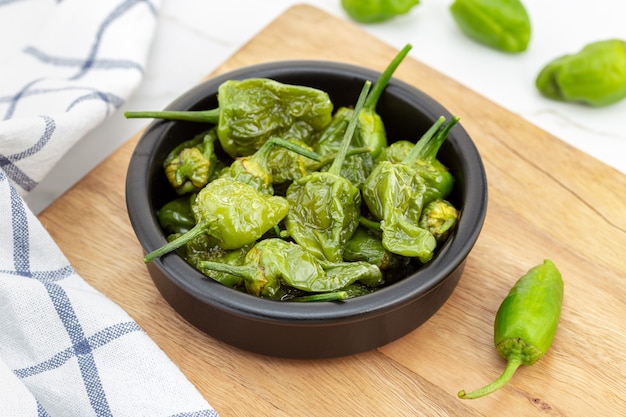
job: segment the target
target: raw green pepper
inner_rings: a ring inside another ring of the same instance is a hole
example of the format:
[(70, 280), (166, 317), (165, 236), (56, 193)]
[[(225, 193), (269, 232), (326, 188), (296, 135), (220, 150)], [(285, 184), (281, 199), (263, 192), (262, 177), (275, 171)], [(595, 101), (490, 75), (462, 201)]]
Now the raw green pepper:
[[(370, 175), (362, 191), (363, 198), (370, 212), (375, 218), (380, 220), (383, 247), (388, 250), (399, 255), (418, 258), (422, 263), (428, 262), (432, 257), (436, 246), (436, 239), (429, 231), (419, 226), (419, 221), (422, 211), (427, 188), (425, 181), (420, 175), (416, 167), (415, 159), (420, 153), (416, 144), (413, 151), (400, 163), (385, 161), (378, 163)], [(445, 119), (441, 116), (422, 137), (418, 142), (427, 142), (440, 131)]]
[(341, 0), (341, 5), (348, 15), (354, 20), (361, 23), (376, 23), (386, 21), (400, 15), (406, 14), (415, 6), (419, 4), (419, 0)]
[[(294, 138), (300, 133), (311, 134), (322, 130), (331, 122), (333, 106), (327, 93), (311, 87), (291, 85), (264, 78), (252, 78), (243, 80), (227, 80), (218, 87), (218, 108), (204, 111), (167, 111), (145, 112), (125, 112), (126, 118), (155, 118), (209, 123), (217, 125), (218, 138), (225, 152), (233, 158), (253, 154), (269, 138), (273, 136)], [(306, 142), (309, 138), (296, 138)]]
[(166, 177), (174, 189), (179, 194), (184, 194), (198, 191), (208, 183), (213, 173), (218, 162), (214, 146), (217, 136), (216, 130), (213, 128), (195, 136), (193, 139), (183, 142), (172, 150), (166, 157), (163, 163)]
[(238, 181), (247, 183), (263, 193), (273, 194), (273, 177), (271, 171), (271, 159), (275, 148), (279, 147), (291, 152), (304, 156), (315, 161), (320, 161), (320, 156), (314, 152), (289, 141), (275, 137), (271, 137), (255, 152), (251, 155), (236, 158), (229, 167), (220, 172), (219, 178), (229, 178)]
[(520, 365), (532, 365), (544, 355), (551, 345), (555, 335), (560, 317), (564, 290), (564, 284), (560, 273), (554, 264), (549, 260), (544, 260), (543, 264), (534, 267), (518, 280), (500, 306), (496, 314), (494, 326), (494, 341), (498, 354), (507, 361), (506, 368), (500, 377), (492, 383), (478, 390), (468, 393), (462, 390), (458, 394), (459, 398), (470, 399), (482, 397), (503, 387), (511, 378)]
[(458, 210), (448, 201), (440, 199), (436, 199), (425, 205), (420, 218), (419, 225), (430, 232), (435, 238), (438, 244), (444, 242), (448, 237), (457, 223), (459, 218)]
[(289, 210), (289, 203), (282, 197), (264, 194), (248, 184), (226, 178), (218, 178), (205, 186), (198, 194), (192, 206), (196, 223), (193, 228), (173, 241), (151, 252), (143, 258), (146, 263), (178, 248), (197, 236), (206, 233), (218, 240), (221, 248), (228, 250), (237, 249), (254, 242), (283, 219)]
[(158, 211), (157, 216), (160, 224), (164, 231), (171, 234), (180, 234), (185, 233), (195, 226), (195, 219), (192, 208), (192, 200), (195, 199), (195, 195), (191, 196), (181, 196), (163, 205)]
[(242, 277), (245, 282), (246, 289), (249, 294), (272, 299), (282, 298), (284, 293), (280, 288), (286, 285), (301, 291), (317, 293), (330, 293), (341, 289), (357, 281), (363, 282), (367, 285), (380, 285), (382, 281), (382, 276), (378, 268), (365, 262), (356, 262), (333, 264), (322, 264), (308, 251), (294, 243), (275, 238), (260, 240), (247, 254), (242, 265), (231, 265), (217, 262), (205, 261), (200, 263), (201, 268), (215, 270)]
[(285, 227), (290, 236), (299, 244), (311, 252), (318, 258), (333, 262), (343, 261), (342, 256), (345, 244), (357, 228), (359, 223), (361, 200), (360, 190), (346, 179), (340, 175), (343, 162), (355, 131), (358, 120), (357, 116), (363, 105), (372, 82), (367, 81), (364, 85), (356, 105), (354, 114), (345, 132), (344, 139), (337, 157), (327, 172), (314, 172), (293, 182), (287, 190), (286, 197), (290, 205), (290, 209), (285, 219)]
[(463, 33), (478, 42), (506, 52), (517, 53), (525, 51), (528, 47), (531, 36), (531, 23), (527, 11), (520, 0), (455, 0), (450, 7), (451, 14)]
[(546, 97), (556, 100), (585, 103), (594, 107), (606, 106), (618, 102), (626, 97), (626, 42), (618, 39), (611, 39), (588, 44), (578, 53), (557, 58), (546, 65), (537, 76), (535, 83), (538, 90)]

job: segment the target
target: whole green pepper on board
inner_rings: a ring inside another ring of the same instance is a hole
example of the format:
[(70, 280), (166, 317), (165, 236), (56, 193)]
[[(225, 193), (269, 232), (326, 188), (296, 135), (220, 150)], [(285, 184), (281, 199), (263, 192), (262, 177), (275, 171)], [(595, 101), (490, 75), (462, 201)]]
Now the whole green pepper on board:
[(341, 0), (341, 5), (351, 19), (361, 23), (379, 23), (407, 13), (415, 6), (419, 4), (419, 0)]
[(169, 182), (178, 194), (184, 194), (198, 191), (208, 183), (218, 163), (214, 145), (217, 138), (216, 130), (213, 128), (195, 136), (195, 137), (176, 146), (166, 157), (163, 163), (165, 174)]
[(496, 314), (494, 326), (494, 341), (498, 354), (507, 361), (506, 369), (496, 381), (480, 389), (468, 393), (462, 390), (458, 394), (459, 398), (468, 399), (480, 398), (502, 388), (512, 377), (519, 366), (524, 365), (532, 365), (544, 355), (551, 345), (557, 330), (561, 312), (564, 290), (564, 285), (560, 272), (550, 260), (544, 260), (543, 264), (533, 267), (518, 280), (500, 306)]
[(454, 19), (463, 33), (478, 42), (505, 52), (518, 53), (527, 50), (531, 36), (531, 23), (527, 11), (520, 0), (455, 0), (450, 7), (450, 11)]
[(534, 83), (543, 96), (556, 100), (583, 103), (596, 107), (607, 106), (626, 98), (626, 41), (618, 39), (612, 39), (590, 43), (586, 45), (577, 53), (560, 57), (548, 63), (539, 73)]
[[(280, 137), (287, 136), (293, 137), (298, 132), (304, 132), (308, 135), (322, 130), (331, 122), (333, 105), (327, 93), (311, 87), (287, 84), (264, 78), (251, 78), (243, 80), (227, 80), (218, 87), (218, 108), (209, 110), (195, 111), (162, 111), (128, 112), (124, 113), (127, 118), (155, 118), (217, 124), (218, 139), (224, 151), (233, 158), (253, 154), (269, 137), (276, 136)], [(295, 128), (298, 125), (306, 125), (310, 129)], [(298, 138), (306, 142), (311, 138)]]
[(180, 247), (189, 241), (202, 234), (206, 233), (218, 240), (221, 247), (228, 250), (237, 249), (254, 242), (283, 219), (289, 210), (289, 203), (282, 197), (262, 193), (250, 185), (229, 178), (219, 178), (207, 184), (198, 194), (192, 206), (196, 223), (193, 228), (176, 239), (151, 252), (144, 257), (144, 262), (149, 262)]
[(366, 81), (355, 106), (354, 114), (345, 132), (341, 148), (329, 170), (325, 172), (314, 172), (295, 181), (288, 187), (286, 195), (290, 208), (284, 222), (287, 231), (294, 240), (317, 257), (332, 262), (338, 262), (343, 261), (342, 255), (345, 244), (352, 235), (358, 226), (361, 206), (361, 197), (360, 190), (341, 175), (341, 169), (357, 125), (359, 112), (362, 108), (371, 85), (371, 81)]
[(229, 178), (252, 185), (256, 189), (264, 193), (273, 194), (273, 178), (271, 170), (271, 156), (275, 148), (280, 147), (284, 149), (306, 157), (314, 161), (320, 161), (321, 157), (316, 153), (294, 143), (277, 137), (270, 137), (257, 151), (250, 155), (236, 158), (231, 165), (220, 172), (218, 178)]

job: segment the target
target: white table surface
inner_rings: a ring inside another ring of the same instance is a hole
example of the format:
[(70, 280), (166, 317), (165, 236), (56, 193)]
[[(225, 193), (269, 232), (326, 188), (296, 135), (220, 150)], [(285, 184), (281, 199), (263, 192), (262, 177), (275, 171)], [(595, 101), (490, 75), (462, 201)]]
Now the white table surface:
[[(534, 86), (535, 77), (545, 64), (560, 55), (577, 52), (587, 43), (612, 38), (626, 39), (626, 2), (619, 0), (595, 0), (591, 2), (564, 0), (523, 0), (531, 18), (533, 33), (529, 49), (522, 54), (512, 55), (493, 50), (473, 42), (461, 33), (449, 13), (450, 0), (424, 0), (407, 15), (382, 24), (363, 25), (364, 29), (398, 49), (410, 42), (413, 46), (411, 56), (456, 80), (534, 124), (620, 171), (626, 174), (626, 100), (605, 108), (592, 108), (574, 104), (556, 102), (541, 97)], [(158, 25), (143, 82), (132, 97), (118, 111), (69, 151), (44, 181), (25, 198), (34, 213), (40, 212), (149, 122), (145, 120), (126, 120), (122, 111), (133, 110), (162, 109), (179, 95), (195, 85), (289, 7), (299, 3), (307, 3), (347, 20), (338, 0), (228, 0), (224, 1), (162, 0)]]

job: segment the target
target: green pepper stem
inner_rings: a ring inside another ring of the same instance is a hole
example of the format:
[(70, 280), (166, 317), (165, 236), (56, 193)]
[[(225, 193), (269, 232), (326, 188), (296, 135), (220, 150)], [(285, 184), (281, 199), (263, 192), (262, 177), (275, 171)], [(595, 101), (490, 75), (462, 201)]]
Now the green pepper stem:
[(455, 116), (443, 126), (439, 128), (435, 134), (429, 136), (426, 134), (418, 141), (407, 157), (403, 161), (404, 164), (413, 164), (418, 161), (431, 162), (436, 159), (437, 154), (441, 146), (446, 139), (450, 131), (458, 121), (459, 117)]
[(290, 301), (299, 302), (309, 302), (332, 301), (338, 301), (345, 300), (348, 296), (347, 291), (336, 291), (332, 292), (313, 294), (295, 297)]
[(162, 111), (147, 111), (125, 112), (124, 115), (127, 118), (153, 118), (171, 120), (187, 121), (217, 124), (219, 120), (219, 116), (220, 112), (219, 108), (203, 111), (170, 111), (166, 110)]
[(467, 393), (463, 390), (459, 391), (457, 395), (462, 399), (476, 399), (492, 393), (501, 388), (511, 379), (517, 369), (522, 363), (522, 359), (520, 355), (509, 357), (506, 367), (502, 374), (493, 382), (477, 390)]
[(186, 243), (204, 233), (209, 226), (210, 223), (206, 221), (202, 222), (203, 221), (196, 223), (196, 225), (188, 231), (170, 242), (159, 248), (147, 254), (143, 259), (144, 263), (148, 263), (155, 259), (160, 257), (168, 253), (177, 249)]
[[(331, 164), (336, 158), (337, 153), (330, 156), (324, 156), (318, 161), (319, 163), (311, 165), (311, 170), (317, 171), (321, 170), (325, 166)], [(346, 157), (366, 153), (370, 153), (371, 149), (367, 147), (360, 147), (356, 148), (352, 148), (346, 153)]]
[(254, 155), (255, 158), (259, 157), (261, 161), (266, 161), (269, 157), (271, 152), (276, 145), (318, 162), (322, 159), (321, 155), (315, 152), (310, 150), (284, 139), (276, 137), (271, 137), (264, 143)]
[(416, 143), (411, 150), (407, 156), (402, 160), (402, 164), (408, 165), (412, 165), (419, 158), (422, 153), (423, 144), (430, 141), (437, 133), (445, 121), (445, 117), (440, 116), (426, 132), (422, 136)]
[(358, 123), (359, 114), (363, 107), (366, 98), (371, 86), (371, 81), (367, 80), (364, 84), (358, 99), (352, 116), (343, 137), (339, 151), (328, 172), (335, 175), (340, 176), (342, 166), (348, 151)]
[(407, 44), (396, 56), (389, 64), (374, 85), (364, 105), (364, 109), (369, 110), (374, 110), (382, 93), (386, 87), (395, 71), (400, 64), (411, 49), (413, 45)]
[(381, 227), (380, 222), (368, 219), (365, 217), (361, 216), (359, 219), (359, 224), (364, 227), (368, 229), (377, 231), (381, 231)]
[(210, 261), (202, 261), (197, 264), (202, 269), (206, 269), (218, 272), (221, 272), (233, 275), (248, 280), (253, 279), (256, 271), (256, 268), (252, 266), (240, 265), (233, 265), (229, 264)]

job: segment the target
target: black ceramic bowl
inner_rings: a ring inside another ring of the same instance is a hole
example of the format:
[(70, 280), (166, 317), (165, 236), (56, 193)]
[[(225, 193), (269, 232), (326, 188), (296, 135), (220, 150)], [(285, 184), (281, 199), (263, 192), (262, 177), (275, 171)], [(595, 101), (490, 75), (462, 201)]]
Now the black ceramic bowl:
[[(450, 199), (461, 212), (460, 220), (453, 234), (428, 264), (415, 271), (408, 271), (406, 277), (371, 294), (339, 302), (293, 303), (261, 299), (232, 289), (206, 278), (175, 253), (171, 253), (147, 265), (154, 283), (167, 302), (186, 320), (209, 335), (237, 347), (257, 353), (280, 357), (313, 359), (342, 356), (370, 350), (402, 337), (429, 319), (446, 301), (458, 283), (467, 257), (475, 243), (483, 224), (487, 201), (487, 183), (482, 161), (474, 144), (464, 129), (461, 122), (455, 126), (438, 154), (438, 158), (450, 169), (456, 180)], [(127, 207), (131, 223), (144, 250), (149, 252), (165, 244), (167, 240), (158, 223), (156, 212), (163, 204), (175, 197), (162, 171), (162, 162), (169, 151), (182, 139), (191, 137), (207, 127), (190, 122), (154, 121), (148, 127), (139, 141), (130, 161), (126, 186)], [(259, 77), (271, 78), (281, 82), (315, 87), (328, 92), (336, 108), (354, 104), (366, 79), (375, 82), (380, 73), (367, 69), (339, 63), (312, 61), (290, 61), (268, 63), (242, 68), (206, 81), (181, 96), (167, 108), (177, 110), (205, 110), (217, 107), (216, 93), (220, 84), (226, 80)], [(379, 101), (377, 109), (385, 123), (389, 140), (417, 139), (442, 115), (449, 119), (452, 114), (420, 90), (393, 78)]]

